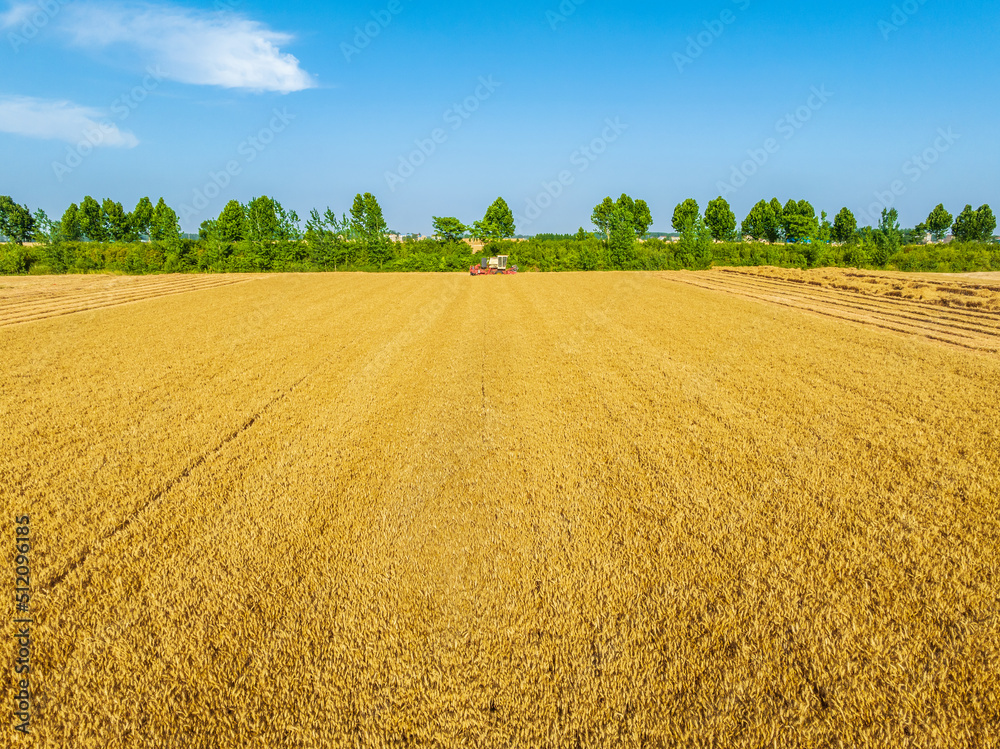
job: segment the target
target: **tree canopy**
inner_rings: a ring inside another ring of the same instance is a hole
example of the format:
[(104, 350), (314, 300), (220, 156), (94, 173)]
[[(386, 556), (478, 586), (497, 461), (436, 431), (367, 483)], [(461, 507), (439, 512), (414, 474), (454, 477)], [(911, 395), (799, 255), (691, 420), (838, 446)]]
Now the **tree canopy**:
[(780, 234), (780, 214), (776, 214), (772, 203), (762, 199), (753, 207), (741, 226), (741, 230), (744, 237), (751, 237), (759, 241), (777, 242)]
[(925, 225), (928, 232), (930, 232), (934, 241), (941, 241), (946, 235), (948, 231), (952, 226), (953, 218), (952, 214), (945, 209), (942, 203), (932, 210), (927, 219)]
[(971, 205), (967, 205), (956, 219), (952, 229), (953, 236), (959, 241), (980, 241), (985, 242), (991, 239), (996, 228), (996, 219), (989, 205), (983, 205), (974, 211)]
[(674, 211), (672, 221), (672, 227), (676, 232), (683, 233), (699, 219), (700, 215), (700, 208), (696, 200), (690, 198), (677, 205)]
[(134, 233), (138, 236), (150, 236), (150, 228), (153, 218), (154, 208), (152, 203), (148, 197), (142, 197), (131, 214), (131, 226)]
[(736, 218), (727, 200), (720, 196), (707, 204), (705, 215), (705, 223), (714, 239), (720, 241), (730, 240), (735, 236), (736, 224)]
[(513, 214), (508, 205), (502, 197), (498, 197), (488, 209), (482, 221), (474, 222), (472, 230), (475, 237), (485, 242), (495, 242), (513, 237), (516, 230)]
[(444, 242), (457, 242), (464, 238), (469, 230), (460, 220), (454, 217), (432, 217), (432, 224), (435, 234), (441, 238)]
[(819, 223), (813, 206), (806, 200), (795, 201), (790, 199), (782, 210), (781, 226), (787, 241), (794, 242), (806, 241), (818, 238), (819, 232)]
[(73, 202), (64, 213), (60, 222), (59, 230), (61, 238), (67, 241), (80, 241), (83, 237), (83, 233), (80, 221), (80, 211), (77, 204)]
[(35, 224), (35, 220), (27, 206), (17, 204), (10, 196), (0, 196), (0, 233), (16, 244), (22, 244), (32, 239)]
[(646, 201), (641, 199), (637, 200), (624, 193), (615, 201), (608, 197), (595, 207), (592, 213), (591, 220), (594, 225), (605, 237), (610, 244), (613, 227), (620, 227), (620, 219), (625, 213), (631, 217), (631, 228), (635, 236), (640, 238), (645, 236), (653, 222), (651, 212)]
[(846, 243), (852, 241), (856, 234), (858, 227), (856, 217), (848, 208), (844, 207), (840, 211), (835, 218), (832, 231), (832, 239), (837, 242)]

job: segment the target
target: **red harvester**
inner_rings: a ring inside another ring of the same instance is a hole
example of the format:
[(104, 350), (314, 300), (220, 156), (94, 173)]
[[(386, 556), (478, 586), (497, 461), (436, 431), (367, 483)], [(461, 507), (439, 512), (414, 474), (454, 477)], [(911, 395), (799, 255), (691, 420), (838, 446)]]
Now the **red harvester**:
[(485, 275), (494, 275), (498, 274), (507, 275), (512, 275), (518, 273), (517, 265), (508, 267), (508, 256), (502, 255), (497, 257), (483, 258), (480, 265), (474, 265), (470, 267), (470, 275), (476, 276)]

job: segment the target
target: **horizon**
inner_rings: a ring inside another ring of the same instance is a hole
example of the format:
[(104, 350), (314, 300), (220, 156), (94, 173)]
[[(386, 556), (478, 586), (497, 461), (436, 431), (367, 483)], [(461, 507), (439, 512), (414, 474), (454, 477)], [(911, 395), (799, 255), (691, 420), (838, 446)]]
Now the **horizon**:
[(304, 219), (312, 208), (347, 212), (355, 193), (375, 193), (393, 231), (430, 236), (432, 216), (454, 216), (470, 224), (500, 195), (515, 213), (518, 234), (572, 234), (581, 226), (591, 232), (590, 211), (605, 197), (627, 193), (650, 203), (653, 233), (671, 233), (673, 206), (693, 196), (702, 208), (721, 193), (741, 222), (758, 199), (805, 199), (831, 217), (847, 206), (863, 225), (876, 225), (881, 207), (896, 207), (904, 227), (916, 226), (940, 202), (955, 215), (966, 205), (996, 204), (996, 98), (978, 83), (1000, 58), (992, 39), (1000, 29), (1000, 2), (857, 2), (818, 8), (765, 0), (726, 0), (674, 8), (639, 2), (624, 8), (572, 0), (469, 7), (437, 2), (412, 8), (405, 0), (329, 5), (231, 1), (183, 3), (44, 0), (0, 3), (0, 32), (9, 75), (0, 90), (0, 143), (5, 152), (2, 192), (55, 218), (86, 195), (120, 201), (128, 210), (142, 197), (163, 198), (178, 211), (183, 232), (196, 234), (202, 221), (217, 216), (228, 201), (270, 195)]

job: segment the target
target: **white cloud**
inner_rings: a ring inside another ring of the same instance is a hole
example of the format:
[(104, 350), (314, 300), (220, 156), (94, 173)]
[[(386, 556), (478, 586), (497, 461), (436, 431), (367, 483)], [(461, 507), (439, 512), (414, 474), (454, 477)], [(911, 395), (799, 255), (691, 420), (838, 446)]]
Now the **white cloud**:
[(49, 100), (18, 96), (0, 96), (0, 131), (34, 138), (65, 141), (75, 145), (87, 141), (94, 147), (100, 146), (134, 148), (139, 142), (132, 132), (122, 131), (99, 111), (63, 100)]
[(293, 36), (271, 30), (262, 24), (231, 12), (208, 12), (164, 4), (110, 4), (102, 2), (75, 2), (66, 6), (59, 19), (60, 24), (80, 46), (100, 48), (118, 45), (134, 48), (143, 56), (143, 63), (163, 67), (167, 77), (184, 83), (286, 93), (312, 88), (315, 84), (293, 55), (282, 53), (278, 47), (291, 41)]
[(4, 29), (22, 25), (28, 23), (33, 13), (39, 12), (39, 6), (32, 3), (22, 2), (18, 3), (12, 3), (7, 11), (0, 14), (0, 28)]

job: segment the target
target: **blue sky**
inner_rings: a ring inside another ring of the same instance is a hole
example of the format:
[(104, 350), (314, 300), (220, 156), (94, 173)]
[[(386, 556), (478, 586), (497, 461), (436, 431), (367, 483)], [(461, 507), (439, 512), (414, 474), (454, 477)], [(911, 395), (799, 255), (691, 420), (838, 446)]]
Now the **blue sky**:
[(702, 204), (725, 193), (740, 221), (759, 198), (805, 198), (832, 215), (846, 205), (868, 224), (886, 203), (898, 208), (904, 225), (916, 225), (940, 201), (954, 214), (966, 204), (1000, 206), (997, 83), (1000, 66), (1000, 0), (810, 3), (769, 0), (719, 0), (678, 4), (592, 0), (516, 0), (497, 4), (412, 0), (279, 3), (249, 0), (168, 3), (95, 0), (0, 1), (0, 192), (56, 216), (86, 194), (118, 200), (130, 208), (144, 195), (166, 198), (191, 232), (231, 200), (270, 194), (304, 218), (311, 207), (345, 212), (358, 191), (376, 194), (394, 231), (429, 232), (433, 214), (476, 220), (499, 194), (512, 206), (521, 233), (576, 231), (604, 196), (626, 192), (651, 204), (655, 231), (669, 231), (674, 205), (690, 196)]

